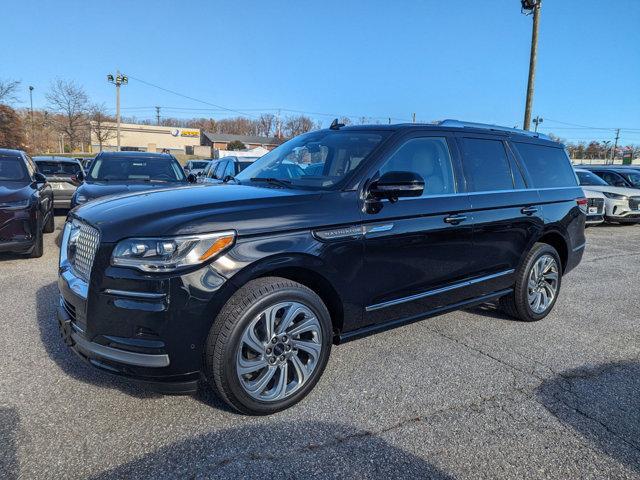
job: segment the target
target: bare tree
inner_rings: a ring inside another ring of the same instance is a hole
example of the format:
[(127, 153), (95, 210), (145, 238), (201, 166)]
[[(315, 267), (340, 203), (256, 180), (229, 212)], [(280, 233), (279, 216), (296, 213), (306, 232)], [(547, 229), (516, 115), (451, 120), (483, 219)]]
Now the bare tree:
[(89, 117), (91, 132), (93, 136), (97, 141), (99, 145), (99, 150), (103, 151), (103, 145), (117, 136), (117, 131), (115, 123), (115, 119), (111, 117), (107, 114), (107, 110), (105, 104), (95, 104), (91, 106)]
[(21, 82), (16, 80), (8, 80), (0, 79), (0, 104), (4, 104), (9, 105), (18, 101), (18, 97), (16, 95), (17, 90)]
[(268, 137), (272, 135), (277, 122), (276, 116), (272, 114), (263, 114), (256, 120), (257, 126), (257, 134), (263, 136)]
[(89, 108), (89, 100), (87, 95), (83, 88), (72, 81), (67, 81), (59, 79), (52, 83), (49, 91), (46, 96), (49, 106), (53, 111), (62, 115), (63, 121), (57, 125), (59, 131), (68, 137), (70, 150), (73, 150), (82, 136), (88, 130), (87, 115)]
[(292, 116), (287, 118), (284, 124), (283, 129), (285, 136), (292, 137), (320, 128), (320, 125), (311, 118), (304, 115), (300, 115), (298, 116)]

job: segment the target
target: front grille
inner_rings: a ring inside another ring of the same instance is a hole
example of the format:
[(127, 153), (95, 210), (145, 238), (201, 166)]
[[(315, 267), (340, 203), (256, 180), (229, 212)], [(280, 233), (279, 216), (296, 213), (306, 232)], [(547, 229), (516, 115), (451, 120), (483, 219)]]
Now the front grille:
[(629, 202), (629, 208), (632, 210), (640, 210), (640, 197), (630, 197)]
[(81, 278), (88, 282), (89, 280), (95, 256), (99, 243), (99, 234), (98, 230), (86, 224), (82, 223), (79, 228), (77, 239), (75, 242), (75, 253), (72, 258), (72, 264), (74, 272)]
[(600, 198), (589, 198), (588, 201), (588, 207), (597, 207), (597, 214), (602, 214), (604, 210), (604, 199)]

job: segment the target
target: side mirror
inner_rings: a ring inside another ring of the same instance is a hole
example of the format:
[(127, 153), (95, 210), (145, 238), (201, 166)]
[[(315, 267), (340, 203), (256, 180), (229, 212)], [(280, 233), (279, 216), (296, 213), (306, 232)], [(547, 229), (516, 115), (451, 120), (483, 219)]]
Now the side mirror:
[(202, 176), (203, 174), (202, 170), (201, 172), (200, 170), (197, 174), (197, 176)]
[(393, 202), (402, 197), (418, 197), (422, 195), (425, 186), (424, 179), (416, 173), (403, 171), (391, 171), (384, 174), (370, 185), (369, 190), (370, 196), (377, 200), (386, 199)]
[(197, 181), (197, 176), (194, 174), (189, 174), (187, 177), (187, 181), (190, 183), (196, 183)]
[(46, 176), (39, 172), (36, 172), (34, 175), (34, 181), (39, 184), (48, 182)]
[(85, 177), (85, 176), (83, 171), (78, 171), (71, 179), (76, 181), (74, 182), (81, 183), (84, 181)]

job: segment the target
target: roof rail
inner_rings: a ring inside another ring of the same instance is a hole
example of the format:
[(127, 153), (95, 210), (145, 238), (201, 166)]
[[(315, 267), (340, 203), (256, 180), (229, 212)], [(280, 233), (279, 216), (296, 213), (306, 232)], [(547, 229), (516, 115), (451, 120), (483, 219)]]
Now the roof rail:
[(548, 136), (544, 134), (525, 130), (488, 124), (461, 121), (453, 119), (445, 119), (438, 123), (439, 126), (459, 128), (474, 128), (515, 133), (517, 134), (544, 139), (551, 140)]

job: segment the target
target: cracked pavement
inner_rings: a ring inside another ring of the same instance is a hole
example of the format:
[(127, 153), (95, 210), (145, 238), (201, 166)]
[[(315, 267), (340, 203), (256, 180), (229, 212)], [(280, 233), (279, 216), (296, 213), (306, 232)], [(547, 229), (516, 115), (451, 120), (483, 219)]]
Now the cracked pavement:
[(527, 324), (510, 321), (490, 307), (452, 313), (336, 347), (324, 375), (313, 392), (301, 404), (273, 416), (254, 418), (231, 413), (207, 390), (193, 396), (161, 396), (93, 369), (80, 362), (59, 340), (54, 319), (57, 252), (53, 235), (47, 235), (44, 258), (27, 260), (7, 255), (0, 256), (0, 352), (0, 478), (372, 478), (640, 478), (640, 303), (637, 292), (640, 285), (640, 226), (588, 228), (586, 255), (581, 265), (564, 279), (562, 291), (554, 312), (542, 322)]

